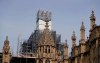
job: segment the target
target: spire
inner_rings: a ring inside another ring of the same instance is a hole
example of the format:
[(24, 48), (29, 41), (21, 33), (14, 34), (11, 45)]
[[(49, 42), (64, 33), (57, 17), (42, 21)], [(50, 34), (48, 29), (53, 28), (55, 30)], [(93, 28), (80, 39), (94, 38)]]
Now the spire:
[(8, 41), (8, 36), (6, 36), (6, 40)]
[(80, 30), (80, 39), (81, 43), (85, 42), (85, 28), (83, 20), (82, 23)]
[(85, 28), (83, 20), (81, 26), (80, 30), (84, 30), (85, 32)]
[(8, 44), (9, 46), (8, 36), (6, 36), (6, 41), (5, 39), (4, 44)]
[(94, 12), (94, 10), (92, 10), (90, 18), (90, 20), (96, 20)]
[(65, 40), (64, 47), (63, 56), (64, 54), (64, 63), (68, 63), (68, 49), (67, 40)]
[(95, 22), (96, 18), (94, 14), (94, 11), (92, 9), (92, 13), (90, 17), (90, 30), (91, 30), (96, 26)]
[(75, 32), (74, 30), (71, 38), (72, 38), (72, 47), (73, 49), (76, 45), (76, 39)]
[(94, 0), (92, 0), (92, 13), (90, 18), (93, 19), (91, 18), (95, 18), (94, 13)]
[(94, 11), (94, 0), (92, 0), (92, 11)]
[[(95, 23), (96, 19), (94, 12), (94, 7), (92, 7), (92, 12), (90, 16), (90, 32), (96, 25)], [(93, 5), (92, 4), (92, 6), (93, 6)]]
[(92, 0), (92, 13), (90, 17), (90, 20), (95, 20), (96, 19), (94, 13), (94, 0)]
[(72, 38), (72, 40), (76, 40), (75, 31), (73, 31)]
[(65, 40), (64, 47), (68, 47), (67, 40)]

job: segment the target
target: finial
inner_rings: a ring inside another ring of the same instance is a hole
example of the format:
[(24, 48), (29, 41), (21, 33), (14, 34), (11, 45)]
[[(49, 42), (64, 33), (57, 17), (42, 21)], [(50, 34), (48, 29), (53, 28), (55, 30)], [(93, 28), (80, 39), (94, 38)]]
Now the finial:
[(82, 25), (84, 25), (84, 21), (83, 23), (84, 20), (84, 17), (82, 17)]
[(95, 18), (94, 13), (94, 6), (93, 2), (95, 1), (92, 0), (92, 13), (90, 18)]
[(82, 26), (84, 23), (84, 17), (82, 17)]
[(67, 40), (66, 38), (65, 43), (67, 46)]
[(83, 23), (83, 19), (82, 17), (82, 22), (80, 30), (85, 30), (84, 21)]
[(73, 31), (72, 38), (72, 40), (76, 40), (75, 31)]
[(94, 15), (94, 10), (92, 10), (92, 15)]
[(90, 17), (90, 20), (96, 20), (95, 13), (94, 15), (94, 10), (92, 10), (92, 13)]
[(92, 0), (92, 11), (94, 11), (94, 0)]
[(75, 31), (73, 31), (73, 36), (75, 36)]
[(67, 44), (67, 39), (65, 41)]
[(4, 42), (4, 44), (9, 44), (8, 37), (7, 35), (6, 38)]
[(82, 28), (84, 26), (84, 22), (82, 20)]
[(66, 38), (65, 43), (65, 45), (63, 45), (68, 47), (67, 40)]
[(91, 17), (91, 19), (95, 17), (94, 14), (94, 0), (92, 0), (92, 13), (90, 19)]
[(8, 36), (6, 36), (6, 40), (8, 41)]

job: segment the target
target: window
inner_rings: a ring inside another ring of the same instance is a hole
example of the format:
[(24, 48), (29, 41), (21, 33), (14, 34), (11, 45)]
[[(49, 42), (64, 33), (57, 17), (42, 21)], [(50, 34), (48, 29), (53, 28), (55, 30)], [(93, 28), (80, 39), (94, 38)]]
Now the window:
[(41, 46), (40, 48), (40, 53), (41, 51)]
[(100, 57), (100, 45), (98, 51)]
[(50, 46), (46, 46), (45, 49), (45, 53), (50, 53)]
[(40, 58), (39, 63), (43, 63), (43, 62)]
[(48, 58), (45, 63), (50, 63), (50, 60)]
[(45, 49), (45, 53), (47, 53), (47, 46)]
[(48, 53), (50, 53), (50, 45), (48, 48)]

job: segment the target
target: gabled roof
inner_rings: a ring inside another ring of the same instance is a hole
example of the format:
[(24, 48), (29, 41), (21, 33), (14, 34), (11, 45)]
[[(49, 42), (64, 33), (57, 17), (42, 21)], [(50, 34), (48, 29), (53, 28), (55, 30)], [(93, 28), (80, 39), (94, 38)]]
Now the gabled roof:
[(54, 41), (50, 31), (48, 30), (50, 29), (44, 29), (43, 33), (40, 38), (38, 46), (43, 45), (50, 45), (54, 46)]

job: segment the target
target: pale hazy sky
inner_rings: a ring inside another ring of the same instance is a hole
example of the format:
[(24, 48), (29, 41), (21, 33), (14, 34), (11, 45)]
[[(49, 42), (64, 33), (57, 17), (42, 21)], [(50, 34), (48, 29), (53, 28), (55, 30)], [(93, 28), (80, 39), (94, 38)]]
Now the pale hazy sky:
[[(16, 53), (17, 47), (17, 43), (18, 35), (21, 34), (21, 39), (24, 40), (28, 39), (32, 32), (34, 32), (34, 31), (36, 27), (36, 14), (39, 9), (47, 10), (52, 12), (52, 30), (56, 30), (58, 34), (61, 34), (62, 38), (62, 42), (64, 42), (66, 38), (67, 39), (69, 47), (69, 51), (71, 48), (71, 42), (72, 44), (71, 38), (73, 30), (75, 30), (75, 31), (77, 38), (77, 43), (79, 43), (80, 36), (79, 32), (80, 34), (80, 28), (82, 20), (82, 17), (84, 17), (84, 23), (86, 30), (86, 36), (90, 35), (89, 34), (90, 22), (89, 18), (91, 13), (92, 7), (92, 0), (0, 0), (0, 51), (2, 51), (2, 49), (6, 35), (8, 35), (9, 41), (10, 41), (11, 51), (13, 48), (14, 53)], [(94, 0), (94, 8), (96, 19), (96, 24), (99, 25), (100, 25), (100, 0)]]

